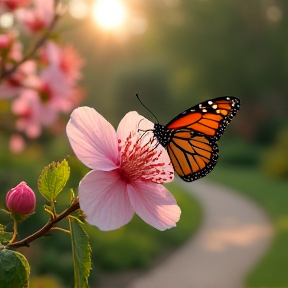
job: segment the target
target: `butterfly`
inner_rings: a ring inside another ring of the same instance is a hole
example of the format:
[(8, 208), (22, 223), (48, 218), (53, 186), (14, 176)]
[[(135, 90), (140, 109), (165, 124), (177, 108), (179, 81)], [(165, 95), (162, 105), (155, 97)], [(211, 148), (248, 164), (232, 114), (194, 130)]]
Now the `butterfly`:
[(190, 182), (196, 180), (205, 176), (212, 171), (216, 164), (218, 159), (218, 146), (217, 142), (223, 134), (226, 128), (238, 111), (240, 107), (240, 100), (235, 97), (220, 97), (203, 102), (188, 109), (181, 113), (173, 119), (165, 126), (158, 123), (154, 124), (153, 132), (159, 144), (166, 148), (175, 172), (185, 181)]

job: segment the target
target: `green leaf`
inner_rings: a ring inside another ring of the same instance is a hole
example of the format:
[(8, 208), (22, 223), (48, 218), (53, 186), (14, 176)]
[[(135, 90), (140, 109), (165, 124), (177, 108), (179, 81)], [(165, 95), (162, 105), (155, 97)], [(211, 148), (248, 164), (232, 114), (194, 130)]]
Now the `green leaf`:
[(30, 267), (28, 262), (26, 258), (21, 254), (17, 252), (10, 250), (5, 249), (0, 252), (0, 287), (11, 288), (24, 288), (29, 287), (29, 281)]
[(13, 220), (10, 215), (10, 212), (2, 208), (0, 208), (0, 223), (4, 225), (9, 225), (7, 224), (13, 223)]
[(7, 244), (13, 236), (13, 233), (11, 232), (6, 232), (5, 230), (5, 226), (0, 224), (0, 243), (3, 244)]
[(83, 223), (78, 219), (76, 217), (70, 216), (69, 219), (70, 230), (71, 232), (72, 249), (74, 264), (74, 273), (75, 283), (74, 287), (77, 288), (81, 287), (82, 288), (88, 288), (88, 278), (90, 273), (91, 267), (91, 247), (89, 243), (89, 238), (83, 227)]
[(70, 168), (68, 163), (66, 159), (65, 159), (61, 162), (55, 162), (53, 161), (52, 163), (45, 167), (38, 179), (38, 187), (41, 194), (50, 202), (54, 202), (57, 196), (62, 190), (65, 186), (69, 178), (70, 174)]

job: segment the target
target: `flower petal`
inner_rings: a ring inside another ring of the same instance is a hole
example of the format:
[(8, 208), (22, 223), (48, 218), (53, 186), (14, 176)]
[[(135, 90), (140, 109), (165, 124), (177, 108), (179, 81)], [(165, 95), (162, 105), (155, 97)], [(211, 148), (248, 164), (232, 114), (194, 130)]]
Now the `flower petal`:
[(113, 170), (111, 171), (91, 171), (82, 179), (79, 185), (79, 199), (80, 207), (87, 217), (86, 220), (89, 224), (96, 226), (101, 230), (106, 231), (117, 229), (126, 224), (131, 220), (134, 214), (134, 211), (130, 203), (130, 201), (126, 191), (126, 183), (121, 178), (118, 170)]
[(181, 211), (175, 200), (173, 196), (163, 185), (159, 184), (151, 183), (148, 182), (136, 181), (133, 186), (131, 185), (127, 185), (128, 194), (133, 208), (138, 215), (147, 223), (157, 229), (162, 231), (175, 226), (178, 221), (180, 217)]
[[(154, 177), (154, 182), (161, 183), (166, 183), (171, 182), (174, 178), (174, 170), (169, 156), (165, 148), (159, 144), (156, 138), (153, 133), (154, 125), (151, 121), (140, 115), (135, 111), (133, 111), (126, 114), (123, 118), (119, 124), (117, 131), (117, 135), (119, 140), (122, 144), (126, 142), (130, 136), (132, 144), (129, 148), (133, 149), (136, 147), (134, 145), (139, 138), (141, 147), (148, 145), (152, 148), (151, 149), (156, 151), (157, 158), (154, 159), (154, 165), (158, 165), (161, 171), (158, 175)], [(139, 128), (141, 130), (138, 132)]]
[(118, 139), (124, 141), (129, 137), (131, 132), (136, 135), (140, 136), (143, 134), (140, 132), (138, 133), (139, 124), (141, 124), (141, 128), (144, 122), (146, 123), (145, 127), (145, 131), (146, 130), (150, 129), (148, 127), (153, 130), (153, 123), (137, 113), (136, 111), (132, 111), (128, 113), (127, 113), (119, 123), (117, 131)]
[(110, 123), (93, 108), (85, 107), (79, 107), (72, 112), (71, 117), (67, 125), (66, 130), (70, 143), (74, 152), (80, 161), (90, 168), (97, 170), (109, 171), (118, 168), (118, 148), (117, 137), (114, 129)]

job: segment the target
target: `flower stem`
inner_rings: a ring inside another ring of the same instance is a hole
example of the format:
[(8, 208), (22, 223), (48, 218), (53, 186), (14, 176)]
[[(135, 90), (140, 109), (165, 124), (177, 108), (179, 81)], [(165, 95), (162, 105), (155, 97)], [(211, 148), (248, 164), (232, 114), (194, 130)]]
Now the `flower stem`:
[(21, 240), (16, 242), (12, 242), (12, 241), (14, 237), (14, 234), (12, 239), (10, 243), (5, 247), (10, 249), (24, 246), (29, 247), (29, 243), (30, 243), (37, 239), (46, 235), (52, 229), (54, 225), (75, 211), (79, 209), (80, 209), (79, 203), (79, 199), (77, 198), (76, 198), (69, 208), (68, 208), (60, 214), (56, 216), (56, 217), (52, 219), (44, 226), (39, 230), (33, 234)]
[(15, 242), (17, 238), (18, 234), (17, 227), (18, 229), (18, 222), (14, 219), (13, 218), (14, 223), (13, 228), (13, 236), (8, 245), (9, 245)]
[(57, 230), (70, 234), (70, 231), (66, 229), (64, 229), (60, 227), (53, 227), (49, 230)]

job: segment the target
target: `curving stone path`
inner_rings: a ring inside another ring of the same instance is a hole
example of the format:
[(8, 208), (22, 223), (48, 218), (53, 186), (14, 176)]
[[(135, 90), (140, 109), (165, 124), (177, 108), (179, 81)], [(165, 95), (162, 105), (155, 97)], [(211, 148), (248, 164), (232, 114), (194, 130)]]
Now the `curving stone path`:
[(263, 211), (254, 203), (228, 188), (201, 179), (192, 183), (178, 182), (182, 187), (198, 199), (203, 208), (204, 219), (202, 225), (197, 234), (193, 237), (183, 246), (162, 263), (130, 284), (128, 288), (243, 288), (245, 276), (257, 262), (269, 246), (273, 233), (270, 223)]

